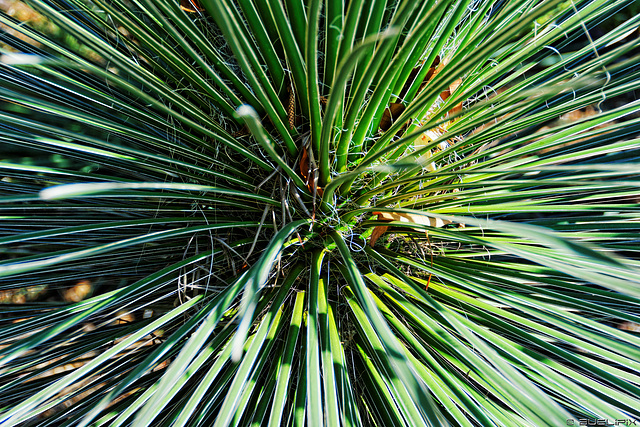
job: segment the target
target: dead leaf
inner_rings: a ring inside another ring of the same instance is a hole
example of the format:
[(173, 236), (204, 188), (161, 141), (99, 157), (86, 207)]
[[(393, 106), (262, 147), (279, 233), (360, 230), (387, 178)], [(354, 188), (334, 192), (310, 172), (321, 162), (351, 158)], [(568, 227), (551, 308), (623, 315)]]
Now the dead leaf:
[(305, 181), (310, 192), (313, 194), (315, 193), (322, 197), (323, 191), (322, 187), (316, 187), (317, 183), (316, 174), (317, 170), (311, 163), (312, 161), (310, 157), (308, 151), (312, 148), (303, 148), (301, 158), (299, 165), (300, 169), (300, 174)]
[(391, 126), (404, 111), (407, 108), (401, 103), (390, 103), (389, 106), (385, 110), (381, 119), (380, 124), (380, 130), (384, 131), (388, 130)]
[[(455, 92), (455, 90), (459, 87), (462, 82), (462, 78), (458, 78), (457, 80), (452, 83), (449, 87), (449, 94), (451, 94)], [(450, 114), (454, 114), (459, 113), (462, 109), (462, 103), (459, 103), (453, 107), (449, 112)]]
[[(436, 73), (436, 69), (437, 70), (440, 63), (440, 57), (437, 55), (433, 62), (429, 68), (419, 87), (418, 92), (420, 92), (433, 77)], [(422, 67), (415, 67), (412, 71), (404, 86), (399, 95), (400, 100), (401, 98), (402, 100), (410, 88), (416, 78)]]
[[(382, 131), (387, 131), (406, 109), (405, 105), (400, 102), (392, 102), (384, 111), (379, 126)], [(419, 93), (433, 77), (441, 67), (439, 67), (440, 61), (440, 57), (437, 55), (422, 81), (418, 90)], [(417, 67), (412, 70), (407, 80), (398, 97), (399, 100), (403, 99), (407, 93), (422, 69), (422, 67)], [(396, 133), (396, 137), (401, 137), (406, 129), (406, 125)]]
[(299, 164), (300, 172), (301, 176), (305, 179), (305, 181), (308, 179), (309, 175), (309, 171), (310, 167), (309, 162), (309, 157), (307, 151), (307, 149), (303, 149), (302, 152), (301, 159)]
[[(422, 215), (399, 212), (374, 212), (373, 214), (378, 216), (377, 220), (388, 222), (394, 221), (405, 222), (413, 224), (427, 225), (433, 227), (443, 227), (448, 224), (451, 224), (451, 221), (444, 219), (430, 217)], [(380, 225), (375, 227), (369, 238), (369, 246), (373, 247), (381, 236), (382, 237), (389, 229), (389, 226), (385, 225)], [(423, 231), (421, 230), (413, 229), (417, 231)]]
[(113, 319), (111, 323), (116, 325), (127, 324), (133, 323), (136, 320), (135, 316), (132, 312), (124, 310), (121, 310), (116, 313), (115, 318), (116, 319)]
[[(429, 217), (423, 215), (397, 212), (373, 212), (374, 215), (377, 215), (377, 220), (387, 222), (395, 221), (415, 224), (426, 225), (433, 227), (442, 227), (453, 222), (452, 221)], [(378, 239), (388, 231), (389, 226), (376, 226), (373, 231), (369, 241), (370, 246), (373, 247)], [(421, 231), (423, 230), (413, 228), (416, 231)]]
[(441, 100), (445, 100), (449, 98), (451, 93), (449, 89), (446, 89), (442, 92), (441, 91), (440, 97), (443, 99)]
[(374, 215), (377, 215), (377, 221), (394, 221), (425, 225), (433, 227), (442, 227), (453, 222), (447, 220), (443, 220), (439, 218), (434, 218), (422, 215), (416, 214), (396, 212), (374, 212)]
[(377, 241), (382, 235), (386, 233), (389, 227), (387, 226), (378, 226), (374, 228), (372, 233), (370, 237), (369, 243), (371, 247), (374, 247)]
[(64, 301), (69, 302), (78, 302), (83, 300), (93, 291), (93, 286), (90, 280), (81, 280), (72, 287), (67, 289), (63, 293), (63, 297)]
[(180, 0), (180, 8), (184, 11), (190, 13), (203, 12), (204, 10), (197, 0)]
[(423, 85), (425, 85), (433, 78), (436, 73), (436, 71), (440, 69), (439, 64), (440, 66), (441, 59), (439, 55), (437, 55), (424, 78), (420, 89), (422, 89)]
[[(438, 73), (442, 71), (449, 61), (447, 58), (443, 62), (438, 55), (434, 61), (434, 62), (427, 73), (418, 91), (421, 92), (431, 79), (433, 79)], [(453, 92), (459, 87), (462, 82), (462, 78), (459, 78), (450, 84), (448, 88), (441, 92), (440, 97), (445, 100), (450, 97)], [(462, 103), (459, 103), (450, 110), (450, 113), (456, 113), (462, 110)], [(407, 82), (411, 82), (414, 80), (412, 78)]]
[(449, 88), (451, 93), (453, 93), (461, 84), (463, 79), (459, 78), (453, 82), (450, 86)]

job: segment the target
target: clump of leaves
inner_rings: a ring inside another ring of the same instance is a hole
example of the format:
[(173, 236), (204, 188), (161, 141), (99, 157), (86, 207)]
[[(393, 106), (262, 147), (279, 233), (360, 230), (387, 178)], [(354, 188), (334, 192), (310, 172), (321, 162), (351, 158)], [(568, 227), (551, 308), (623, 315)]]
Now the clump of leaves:
[[(75, 42), (66, 44), (2, 14), (4, 52), (0, 64), (2, 170), (0, 290), (40, 286), (53, 290), (86, 280), (93, 295), (74, 304), (45, 300), (3, 306), (0, 327), (0, 424), (15, 425), (362, 425), (558, 426), (574, 419), (627, 419), (640, 416), (640, 339), (626, 325), (640, 323), (638, 169), (640, 117), (633, 93), (640, 81), (637, 33), (640, 16), (633, 16), (601, 35), (597, 25), (632, 2), (604, 0), (411, 1), (182, 1), (32, 0), (30, 4)], [(592, 112), (558, 124), (555, 119), (590, 106)]]

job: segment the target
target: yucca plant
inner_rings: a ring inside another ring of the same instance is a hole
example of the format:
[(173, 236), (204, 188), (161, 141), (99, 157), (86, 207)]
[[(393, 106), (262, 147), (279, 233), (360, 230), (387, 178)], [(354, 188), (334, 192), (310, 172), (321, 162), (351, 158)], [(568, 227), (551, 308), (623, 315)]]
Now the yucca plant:
[[(2, 154), (0, 291), (35, 288), (45, 295), (23, 303), (0, 307), (0, 425), (155, 425), (358, 425), (553, 426), (640, 418), (640, 338), (628, 329), (640, 322), (640, 269), (638, 264), (640, 119), (637, 92), (640, 82), (637, 30), (640, 17), (630, 12), (631, 0), (396, 0), (353, 1), (31, 0), (45, 22), (34, 26), (3, 13), (0, 89)], [(91, 283), (93, 295), (74, 303), (63, 302), (58, 292), (79, 283)]]

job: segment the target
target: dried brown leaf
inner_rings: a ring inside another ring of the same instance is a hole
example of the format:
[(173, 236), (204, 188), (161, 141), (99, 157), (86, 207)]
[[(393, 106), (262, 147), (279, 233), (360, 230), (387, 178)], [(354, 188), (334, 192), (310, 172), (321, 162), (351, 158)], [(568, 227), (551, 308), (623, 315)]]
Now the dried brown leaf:
[(389, 107), (386, 108), (383, 114), (380, 124), (380, 130), (384, 131), (388, 130), (391, 126), (404, 111), (407, 108), (401, 103), (390, 103)]
[(204, 10), (197, 0), (180, 0), (180, 8), (184, 11), (190, 13), (203, 12)]
[(443, 220), (439, 218), (435, 218), (429, 217), (423, 215), (406, 213), (398, 212), (374, 212), (374, 214), (378, 216), (377, 219), (379, 221), (394, 221), (410, 223), (423, 225), (427, 225), (433, 227), (441, 227), (448, 224), (453, 223), (448, 220)]
[(305, 181), (308, 179), (309, 175), (310, 165), (309, 161), (309, 157), (306, 149), (303, 149), (302, 152), (301, 159), (299, 164), (300, 172), (301, 176), (305, 179)]
[(389, 227), (387, 226), (378, 226), (374, 228), (372, 233), (370, 237), (369, 243), (371, 247), (374, 247), (377, 241), (382, 235), (386, 233)]
[[(396, 221), (430, 226), (433, 227), (442, 227), (453, 222), (447, 220), (443, 220), (439, 218), (434, 218), (416, 214), (393, 212), (373, 212), (374, 215), (377, 215), (377, 220), (387, 222)], [(389, 226), (376, 226), (373, 231), (369, 241), (370, 246), (373, 247), (379, 238), (388, 231)], [(423, 230), (415, 230), (419, 232)]]

